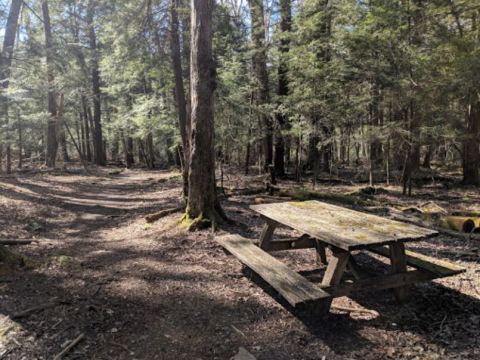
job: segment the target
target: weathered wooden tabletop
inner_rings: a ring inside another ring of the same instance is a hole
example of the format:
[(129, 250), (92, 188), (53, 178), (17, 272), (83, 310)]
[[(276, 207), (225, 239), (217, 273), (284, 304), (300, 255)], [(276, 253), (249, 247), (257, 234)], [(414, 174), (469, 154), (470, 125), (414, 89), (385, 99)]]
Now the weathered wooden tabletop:
[(317, 201), (306, 201), (302, 202), (288, 202), (254, 205), (250, 208), (259, 213), (264, 217), (297, 230), (326, 243), (348, 251), (380, 245), (419, 240), (438, 235), (436, 231), (397, 221)]

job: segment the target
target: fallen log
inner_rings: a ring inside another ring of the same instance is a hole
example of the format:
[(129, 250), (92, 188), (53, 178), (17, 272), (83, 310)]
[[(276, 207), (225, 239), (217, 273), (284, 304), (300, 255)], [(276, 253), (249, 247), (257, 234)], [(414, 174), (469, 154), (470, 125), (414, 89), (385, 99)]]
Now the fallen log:
[(389, 216), (391, 219), (410, 223), (419, 226), (432, 229), (444, 234), (461, 239), (465, 240), (469, 240), (480, 241), (480, 234), (474, 233), (464, 233), (435, 226), (424, 222), (418, 219), (414, 220), (410, 218), (403, 215), (397, 214), (392, 214)]
[(184, 210), (184, 206), (179, 206), (181, 207), (178, 207), (162, 210), (158, 212), (150, 214), (145, 217), (145, 219), (148, 223), (152, 223), (168, 215), (172, 214), (176, 212), (179, 212)]
[(11, 316), (12, 319), (16, 319), (24, 317), (29, 315), (32, 313), (42, 311), (49, 308), (55, 307), (61, 303), (62, 302), (58, 299), (53, 299), (49, 301), (49, 302), (29, 308), (13, 314)]
[(267, 190), (263, 187), (254, 187), (250, 188), (245, 188), (229, 189), (225, 189), (228, 196), (237, 196), (250, 195), (254, 195), (267, 192), (265, 191)]
[(0, 240), (0, 245), (26, 245), (30, 244), (35, 241), (36, 243), (36, 240), (29, 240), (11, 239), (2, 239), (4, 240)]
[(441, 219), (440, 226), (448, 230), (453, 230), (458, 232), (469, 233), (473, 231), (475, 227), (475, 219), (463, 216), (446, 216)]

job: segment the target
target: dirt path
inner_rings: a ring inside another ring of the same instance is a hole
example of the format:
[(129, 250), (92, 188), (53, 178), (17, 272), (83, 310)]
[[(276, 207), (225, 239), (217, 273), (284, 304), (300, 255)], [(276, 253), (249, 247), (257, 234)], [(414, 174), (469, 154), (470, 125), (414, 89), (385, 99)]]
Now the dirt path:
[[(480, 267), (478, 257), (452, 256), (452, 251), (466, 246), (452, 239), (439, 238), (415, 246), (468, 267), (468, 272), (456, 277), (418, 286), (411, 303), (399, 308), (388, 291), (337, 299), (335, 304), (369, 308), (380, 314), (335, 311), (323, 322), (290, 310), (262, 283), (245, 271), (239, 263), (224, 253), (214, 242), (210, 231), (192, 234), (177, 226), (179, 214), (173, 214), (151, 225), (145, 225), (144, 214), (179, 204), (180, 184), (178, 175), (170, 172), (127, 171), (113, 176), (105, 171), (94, 176), (65, 174), (29, 175), (0, 179), (0, 238), (36, 238), (40, 242), (17, 249), (35, 261), (34, 268), (0, 273), (0, 359), (50, 359), (82, 332), (86, 337), (67, 355), (68, 359), (230, 359), (242, 345), (259, 359), (370, 359), (440, 359), (451, 358), (474, 359), (480, 357), (479, 329), (480, 325)], [(223, 203), (226, 211), (234, 218), (249, 225), (248, 237), (257, 238), (261, 221), (247, 209), (252, 197), (234, 197)], [(316, 267), (313, 251), (300, 251), (294, 254), (278, 253), (279, 257), (298, 270), (312, 271)], [(56, 306), (16, 319), (9, 319), (9, 315), (36, 305), (49, 303), (53, 299), (60, 301)], [(291, 236), (291, 231), (281, 230), (280, 235)]]

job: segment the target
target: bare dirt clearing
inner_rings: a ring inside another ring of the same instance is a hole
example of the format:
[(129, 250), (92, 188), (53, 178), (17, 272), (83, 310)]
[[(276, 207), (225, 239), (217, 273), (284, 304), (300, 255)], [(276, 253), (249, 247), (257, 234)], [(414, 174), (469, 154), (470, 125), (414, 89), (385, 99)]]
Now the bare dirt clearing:
[[(334, 309), (328, 319), (322, 321), (291, 310), (259, 280), (244, 269), (236, 259), (226, 255), (214, 241), (211, 231), (190, 233), (178, 226), (179, 213), (170, 215), (152, 224), (146, 224), (144, 215), (156, 210), (178, 206), (181, 187), (179, 175), (171, 172), (131, 170), (113, 176), (106, 171), (90, 176), (65, 173), (52, 173), (0, 178), (0, 238), (35, 238), (39, 242), (14, 249), (30, 257), (35, 265), (14, 272), (0, 271), (0, 359), (50, 359), (80, 334), (86, 335), (65, 357), (71, 359), (230, 359), (242, 346), (260, 359), (383, 359), (442, 359), (449, 358), (474, 359), (480, 357), (480, 268), (477, 243), (442, 236), (415, 244), (415, 250), (449, 260), (467, 268), (467, 272), (458, 276), (416, 286), (412, 300), (400, 308), (389, 291), (336, 299), (334, 305), (370, 309), (374, 312), (346, 312)], [(386, 203), (398, 203), (406, 206), (433, 199), (441, 206), (450, 207), (457, 202), (471, 206), (480, 200), (479, 194), (468, 190), (449, 191), (433, 188), (422, 189), (415, 200), (403, 197), (393, 187), (379, 199)], [(242, 233), (249, 238), (258, 238), (262, 221), (247, 209), (256, 196), (232, 196), (222, 203), (228, 215), (250, 227)], [(316, 267), (314, 251), (300, 250), (296, 252), (278, 252), (276, 256), (314, 280)], [(318, 185), (318, 191), (335, 192), (357, 190), (354, 186)], [(16, 318), (11, 315), (26, 309), (54, 302), (53, 306)], [(242, 188), (240, 179), (230, 175), (225, 184)], [(281, 228), (278, 234), (287, 237), (300, 234)], [(250, 185), (257, 179), (253, 177), (243, 181)], [(360, 261), (370, 262), (360, 254)]]

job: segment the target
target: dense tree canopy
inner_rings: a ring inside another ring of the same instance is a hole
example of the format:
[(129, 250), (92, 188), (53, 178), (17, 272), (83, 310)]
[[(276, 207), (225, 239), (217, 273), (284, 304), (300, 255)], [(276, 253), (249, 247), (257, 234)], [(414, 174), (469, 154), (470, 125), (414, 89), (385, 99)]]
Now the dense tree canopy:
[[(256, 165), (260, 171), (266, 171), (275, 164), (277, 174), (294, 173), (299, 180), (307, 171), (335, 173), (341, 167), (356, 165), (359, 176), (368, 176), (372, 183), (380, 179), (402, 181), (407, 192), (417, 171), (440, 166), (462, 169), (464, 183), (479, 185), (480, 81), (480, 2), (476, 0), (408, 0), (390, 1), (318, 0), (266, 2), (221, 0), (215, 3), (213, 18), (213, 58), (215, 65), (215, 153), (217, 161), (245, 167)], [(137, 163), (153, 168), (174, 165), (188, 167), (190, 148), (190, 4), (185, 0), (93, 0), (80, 2), (71, 0), (24, 1), (19, 18), (11, 66), (7, 60), (10, 49), (2, 47), (2, 106), (0, 134), (2, 169), (11, 172), (11, 165), (22, 167), (27, 161), (44, 161), (49, 166), (79, 158), (102, 166), (107, 161), (132, 166)], [(7, 22), (17, 2), (2, 0), (0, 6), (0, 35), (5, 45), (9, 32)]]

